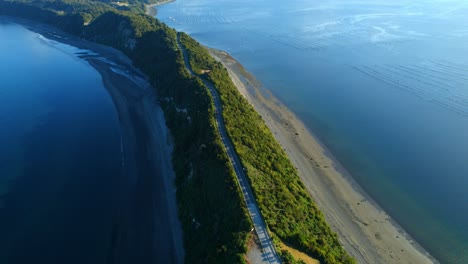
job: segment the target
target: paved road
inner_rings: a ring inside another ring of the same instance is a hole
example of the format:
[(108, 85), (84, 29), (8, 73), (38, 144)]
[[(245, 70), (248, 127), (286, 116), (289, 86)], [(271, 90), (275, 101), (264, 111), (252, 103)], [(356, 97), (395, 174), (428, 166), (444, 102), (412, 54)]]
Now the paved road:
[(274, 247), (271, 239), (267, 231), (266, 225), (257, 205), (250, 186), (242, 166), (234, 149), (231, 141), (227, 134), (222, 114), (222, 105), (220, 97), (217, 91), (212, 83), (194, 73), (191, 68), (189, 61), (188, 54), (181, 44), (179, 34), (177, 40), (179, 48), (182, 50), (185, 65), (190, 74), (199, 78), (208, 88), (214, 100), (215, 110), (215, 117), (217, 125), (217, 130), (221, 137), (225, 149), (228, 155), (230, 162), (233, 167), (245, 201), (256, 232), (261, 244), (265, 261), (268, 263), (281, 263), (280, 259)]

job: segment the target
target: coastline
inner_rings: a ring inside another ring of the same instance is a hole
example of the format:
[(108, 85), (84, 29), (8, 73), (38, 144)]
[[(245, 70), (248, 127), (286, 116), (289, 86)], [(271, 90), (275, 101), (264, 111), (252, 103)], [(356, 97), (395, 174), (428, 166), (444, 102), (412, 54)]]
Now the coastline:
[[(117, 236), (124, 239), (112, 244), (110, 257), (118, 263), (129, 261), (137, 261), (141, 258), (165, 259), (172, 263), (184, 263), (184, 252), (182, 230), (176, 202), (175, 173), (172, 167), (172, 160), (173, 145), (171, 136), (166, 124), (164, 114), (158, 103), (154, 89), (149, 85), (144, 74), (132, 66), (132, 61), (121, 52), (110, 47), (80, 39), (51, 26), (20, 18), (5, 16), (0, 16), (0, 21), (6, 21), (13, 24), (17, 24), (50, 40), (82, 49), (91, 51), (91, 54), (76, 54), (80, 59), (91, 66), (100, 74), (104, 86), (112, 99), (119, 118), (120, 132), (122, 137), (124, 170), (126, 178), (122, 185), (121, 209), (115, 220), (119, 228)], [(131, 253), (151, 252), (149, 256)], [(143, 219), (137, 218), (144, 215)]]
[(155, 17), (157, 14), (157, 9), (155, 7), (160, 5), (169, 3), (174, 2), (177, 0), (163, 0), (157, 3), (151, 4), (145, 4), (145, 13), (150, 16)]
[(209, 49), (211, 55), (228, 69), (229, 75), (241, 94), (253, 105), (284, 149), (297, 169), (306, 188), (324, 214), (327, 221), (338, 236), (340, 241), (348, 252), (355, 257), (358, 263), (436, 263), (438, 262), (407, 233), (367, 195), (320, 141), (296, 116), (271, 94), (233, 58), (225, 52), (212, 49)]
[[(266, 123), (285, 150), (298, 170), (302, 180), (325, 215), (328, 222), (339, 235), (341, 241), (349, 252), (357, 258), (359, 262), (377, 263), (382, 261), (386, 263), (400, 263), (408, 254), (411, 263), (426, 263), (426, 261), (435, 261), (394, 222), (363, 192), (346, 171), (333, 157), (333, 156), (293, 113), (272, 96), (262, 89), (261, 84), (251, 75), (246, 72), (239, 63), (227, 54), (219, 51), (211, 51), (218, 56), (228, 70), (233, 81), (242, 93), (262, 116)], [(107, 89), (116, 90), (116, 86), (124, 86), (118, 81), (125, 77), (116, 77), (117, 73), (110, 71), (109, 67), (100, 62), (89, 60), (90, 64), (100, 72)], [(46, 38), (55, 38), (58, 42), (68, 43), (54, 33)], [(135, 100), (145, 97), (144, 93), (139, 94), (136, 91)], [(143, 106), (145, 115), (149, 113), (148, 106)], [(85, 48), (93, 50), (92, 46), (99, 44), (92, 43)], [(135, 91), (131, 89), (126, 89), (132, 97)], [(103, 57), (112, 56), (121, 56), (109, 54)], [(81, 46), (75, 43), (69, 45)], [(108, 47), (102, 46), (103, 51)], [(149, 100), (147, 104), (152, 104)]]
[[(145, 240), (145, 233), (149, 230), (153, 231), (154, 238), (147, 238), (150, 244), (147, 252), (154, 254), (154, 260), (164, 259), (172, 263), (184, 263), (184, 251), (182, 239), (182, 228), (178, 216), (176, 199), (175, 176), (171, 160), (173, 147), (171, 137), (166, 125), (163, 111), (158, 104), (152, 88), (148, 85), (145, 89), (129, 78), (113, 71), (108, 63), (93, 59), (87, 60), (101, 75), (105, 86), (113, 100), (121, 123), (124, 124), (121, 129), (122, 137), (128, 139), (124, 147), (125, 162), (127, 166), (126, 173), (129, 178), (129, 185), (137, 192), (130, 203), (126, 221), (136, 223), (137, 227), (130, 226), (128, 232), (135, 232)], [(136, 213), (145, 215), (148, 220), (134, 219), (132, 214)], [(154, 212), (144, 212), (150, 207)], [(124, 248), (128, 247), (128, 243), (120, 246)], [(128, 260), (133, 261), (131, 255)], [(141, 244), (142, 241), (134, 241)]]

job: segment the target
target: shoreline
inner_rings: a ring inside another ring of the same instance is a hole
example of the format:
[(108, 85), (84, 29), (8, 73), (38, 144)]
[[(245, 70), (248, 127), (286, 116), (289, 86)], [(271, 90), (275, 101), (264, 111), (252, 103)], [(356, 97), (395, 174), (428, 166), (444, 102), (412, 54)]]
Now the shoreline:
[[(113, 248), (114, 255), (110, 256), (116, 260), (134, 260), (131, 252), (149, 252), (147, 257), (158, 259), (162, 257), (172, 263), (183, 263), (184, 259), (183, 235), (176, 200), (175, 173), (172, 167), (172, 160), (173, 144), (169, 130), (166, 126), (164, 114), (158, 103), (155, 92), (148, 82), (144, 74), (133, 66), (131, 60), (121, 52), (110, 47), (80, 39), (51, 26), (16, 17), (0, 16), (0, 22), (4, 21), (21, 26), (50, 40), (92, 52), (95, 54), (69, 54), (87, 63), (97, 71), (102, 79), (103, 85), (107, 91), (114, 105), (119, 121), (123, 147), (123, 157), (125, 164), (123, 168), (126, 180), (122, 187), (121, 210), (115, 221), (120, 221), (119, 236), (128, 240), (122, 239)], [(136, 219), (134, 213), (140, 213), (145, 219)], [(153, 211), (145, 210), (149, 208)]]
[[(182, 229), (177, 210), (175, 178), (171, 160), (173, 147), (171, 138), (165, 122), (164, 113), (157, 103), (153, 88), (148, 85), (145, 89), (130, 78), (112, 70), (107, 63), (91, 58), (86, 61), (101, 74), (103, 82), (116, 107), (120, 122), (124, 124), (121, 129), (122, 137), (129, 139), (123, 144), (126, 169), (126, 175), (129, 179), (129, 186), (138, 193), (130, 196), (131, 201), (129, 211), (125, 217), (127, 221), (135, 223), (138, 227), (130, 226), (128, 232), (135, 232), (140, 235), (152, 230), (155, 236), (153, 244), (154, 248), (147, 248), (148, 255), (156, 254), (155, 260), (162, 258), (173, 263), (183, 263), (184, 255)], [(144, 226), (148, 222), (138, 223), (141, 219), (133, 219), (135, 211), (145, 213), (149, 207), (155, 210), (145, 217), (150, 220), (150, 226)], [(127, 247), (128, 242), (120, 247)], [(134, 241), (141, 244), (143, 241)], [(149, 242), (154, 238), (149, 238)]]
[[(340, 241), (345, 247), (359, 262), (376, 263), (380, 262), (391, 263), (399, 263), (403, 260), (413, 263), (428, 263), (436, 261), (420, 246), (366, 194), (314, 134), (288, 109), (272, 95), (263, 90), (261, 84), (236, 61), (226, 53), (221, 51), (209, 50), (216, 59), (221, 60), (229, 72), (231, 78), (240, 91), (249, 101), (263, 118), (275, 137), (280, 143), (296, 167), (303, 182), (322, 211), (333, 230), (339, 234)], [(56, 30), (47, 31), (48, 26), (29, 24), (26, 28), (59, 42), (95, 51), (104, 57), (113, 60), (121, 60), (131, 66), (131, 61), (117, 51), (105, 46), (80, 40), (63, 34)], [(99, 65), (103, 62), (90, 63), (101, 75), (107, 89), (118, 89), (112, 85), (122, 86), (117, 79), (109, 76), (117, 74), (111, 72), (108, 66)], [(147, 122), (157, 126), (162, 124), (155, 124), (151, 117), (147, 115)], [(167, 1), (148, 6), (152, 7), (173, 1)], [(150, 113), (148, 106), (143, 106), (146, 114)], [(109, 77), (104, 77), (106, 70)], [(165, 187), (168, 182), (165, 178)]]
[(351, 255), (355, 257), (358, 263), (399, 263), (403, 261), (407, 263), (439, 263), (435, 259), (390, 217), (359, 185), (320, 140), (303, 123), (299, 118), (277, 99), (251, 74), (246, 71), (241, 64), (225, 52), (208, 48), (211, 55), (228, 69), (229, 75), (241, 94), (245, 97), (261, 116), (275, 137), (284, 149), (298, 171), (304, 185), (323, 213), (329, 225), (338, 235), (340, 242)]
[(145, 13), (150, 16), (155, 17), (157, 14), (157, 9), (154, 7), (161, 5), (177, 1), (175, 0), (164, 0), (157, 3), (151, 4), (145, 4)]

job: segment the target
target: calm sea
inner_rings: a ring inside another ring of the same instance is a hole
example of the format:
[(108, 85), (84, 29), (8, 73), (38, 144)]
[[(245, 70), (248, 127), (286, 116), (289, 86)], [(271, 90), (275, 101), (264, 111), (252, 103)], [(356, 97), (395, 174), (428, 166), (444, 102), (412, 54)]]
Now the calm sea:
[(112, 244), (114, 223), (118, 205), (118, 185), (122, 176), (121, 167), (122, 161), (119, 123), (113, 103), (102, 83), (100, 75), (85, 61), (75, 55), (83, 50), (51, 41), (20, 26), (0, 21), (0, 263), (108, 263)]
[(188, 33), (205, 45), (227, 51), (237, 59), (305, 122), (368, 193), (422, 245), (442, 263), (468, 263), (468, 15), (468, 2), (461, 0), (402, 1), (340, 0), (331, 1), (297, 0), (286, 1), (272, 0), (179, 0), (159, 7), (157, 17), (170, 26)]

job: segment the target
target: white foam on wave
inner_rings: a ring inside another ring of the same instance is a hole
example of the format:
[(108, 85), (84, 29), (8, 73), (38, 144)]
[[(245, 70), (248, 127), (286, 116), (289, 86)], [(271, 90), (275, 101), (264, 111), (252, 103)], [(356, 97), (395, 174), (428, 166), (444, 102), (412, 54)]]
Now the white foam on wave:
[(127, 78), (133, 82), (139, 87), (145, 90), (149, 89), (150, 85), (148, 83), (145, 79), (130, 73), (129, 71), (120, 69), (116, 67), (112, 67), (112, 65), (110, 68), (112, 72), (123, 76)]
[[(45, 43), (50, 46), (55, 48), (68, 54), (74, 55), (87, 56), (96, 56), (100, 54), (98, 54), (90, 50), (80, 48), (60, 42), (47, 38), (41, 34), (37, 33), (36, 33), (38, 38)], [(51, 35), (55, 37), (59, 37), (59, 36), (52, 34)], [(67, 38), (60, 37), (60, 38), (65, 39)]]
[[(115, 67), (119, 67), (119, 65), (118, 65), (114, 62), (104, 57), (97, 57), (93, 59), (99, 60), (107, 64), (111, 65)], [(98, 55), (97, 53), (96, 55)]]
[(354, 15), (347, 18), (347, 20), (349, 20), (351, 25), (354, 24), (362, 22), (368, 20), (380, 19), (386, 17), (399, 17), (416, 16), (420, 16), (424, 14), (420, 12), (407, 12), (405, 13), (378, 13), (360, 14)]
[[(120, 69), (119, 69), (115, 67), (108, 67), (112, 70), (111, 71), (115, 73), (123, 76), (129, 79), (132, 79), (132, 77), (127, 71)], [(115, 63), (114, 65), (116, 66)]]
[(375, 43), (391, 41), (399, 39), (401, 39), (401, 37), (397, 35), (389, 33), (386, 29), (378, 26), (373, 26), (372, 28), (378, 32), (370, 36), (370, 39), (371, 43)]
[(330, 27), (342, 24), (342, 22), (337, 20), (335, 21), (329, 21), (313, 25), (309, 25), (304, 27), (304, 32), (314, 32), (323, 31), (329, 28)]
[(309, 12), (310, 11), (320, 11), (327, 10), (336, 9), (338, 8), (334, 5), (326, 4), (321, 4), (313, 7), (309, 7), (294, 9), (288, 10), (289, 13)]

